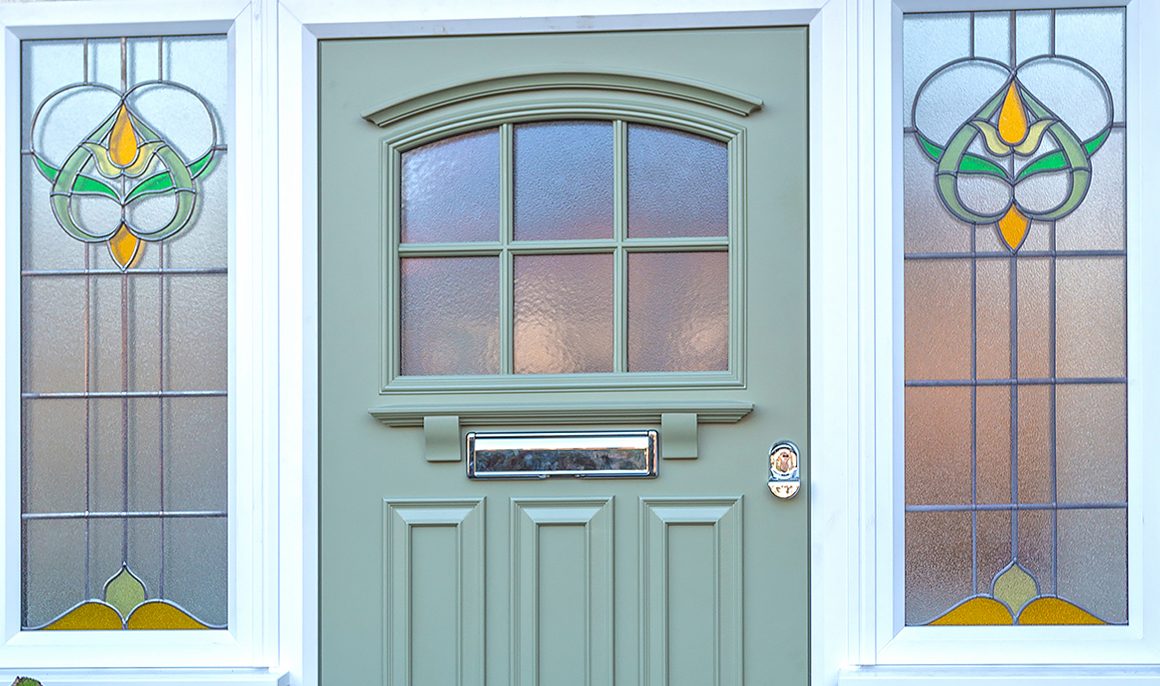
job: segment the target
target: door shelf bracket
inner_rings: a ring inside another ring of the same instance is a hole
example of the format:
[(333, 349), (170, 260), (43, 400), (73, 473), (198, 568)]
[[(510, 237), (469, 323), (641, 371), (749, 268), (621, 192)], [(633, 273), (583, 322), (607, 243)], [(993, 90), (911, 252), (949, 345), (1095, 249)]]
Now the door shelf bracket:
[[(682, 459), (696, 458), (696, 425), (700, 423), (736, 423), (753, 411), (753, 404), (740, 401), (664, 401), (658, 402), (557, 402), (486, 404), (439, 404), (382, 406), (369, 408), (369, 414), (389, 427), (424, 427), (427, 461), (459, 461), (461, 452), (459, 448), (459, 428), (467, 426), (598, 425), (652, 424), (661, 426), (662, 457)], [(671, 449), (666, 456), (666, 429), (671, 436)]]

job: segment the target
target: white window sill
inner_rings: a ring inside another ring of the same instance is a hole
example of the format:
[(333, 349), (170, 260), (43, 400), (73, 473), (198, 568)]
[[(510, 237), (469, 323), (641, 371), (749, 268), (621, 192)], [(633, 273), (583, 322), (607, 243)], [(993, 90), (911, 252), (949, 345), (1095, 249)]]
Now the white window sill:
[(891, 666), (847, 667), (839, 672), (838, 685), (843, 686), (918, 686), (922, 684), (937, 684), (941, 686), (1085, 686), (1105, 685), (1110, 686), (1160, 686), (1160, 667), (1150, 666), (1085, 665), (1067, 666), (952, 666), (940, 667), (918, 666)]
[(171, 686), (288, 686), (290, 674), (264, 669), (217, 668), (189, 669), (123, 669), (119, 668), (73, 669), (30, 668), (16, 671), (0, 670), (0, 684), (11, 684), (17, 676), (34, 678), (46, 686), (105, 686), (116, 684)]

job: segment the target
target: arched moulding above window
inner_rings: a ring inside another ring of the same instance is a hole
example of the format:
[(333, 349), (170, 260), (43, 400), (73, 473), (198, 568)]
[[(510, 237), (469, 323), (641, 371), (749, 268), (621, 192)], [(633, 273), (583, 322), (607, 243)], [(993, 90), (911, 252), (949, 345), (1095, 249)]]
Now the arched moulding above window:
[(411, 117), (454, 104), (490, 97), (517, 93), (578, 90), (618, 92), (665, 97), (706, 106), (739, 116), (747, 116), (763, 106), (762, 99), (744, 93), (697, 81), (668, 75), (624, 70), (603, 70), (578, 72), (550, 72), (507, 74), (445, 87), (400, 99), (387, 101), (362, 113), (363, 118), (381, 127), (389, 126)]
[(381, 292), (389, 294), (382, 304), (382, 394), (500, 391), (736, 389), (745, 387), (745, 259), (747, 118), (763, 106), (759, 98), (700, 83), (645, 73), (600, 71), (501, 75), (386, 103), (362, 115), (381, 129), (382, 254)]

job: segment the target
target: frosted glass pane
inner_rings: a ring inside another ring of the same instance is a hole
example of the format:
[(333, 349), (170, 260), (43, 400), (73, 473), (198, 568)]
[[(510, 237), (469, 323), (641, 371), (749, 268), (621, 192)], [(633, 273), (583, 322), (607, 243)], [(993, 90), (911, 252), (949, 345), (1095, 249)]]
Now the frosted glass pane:
[[(227, 275), (172, 276), (166, 278), (164, 295), (164, 303), (166, 307), (164, 339), (168, 352), (164, 377), (166, 390), (223, 390), (227, 389), (228, 321), (227, 303), (228, 287)], [(143, 279), (136, 285), (139, 291), (150, 296), (150, 313), (156, 318), (157, 293), (162, 288), (156, 279)], [(147, 374), (143, 373), (140, 386), (153, 388), (158, 387), (156, 358), (150, 360)], [(160, 341), (149, 341), (155, 350)], [(157, 336), (156, 329), (148, 330), (150, 335)]]
[(1010, 259), (981, 259), (976, 262), (976, 315), (977, 375), (981, 379), (1009, 378), (1011, 367), (1010, 347), (1011, 343), (1010, 299)]
[(1112, 94), (1116, 121), (1124, 121), (1125, 87), (1124, 47), (1125, 33), (1125, 12), (1123, 8), (1099, 8), (1095, 9), (1069, 9), (1056, 11), (1056, 48), (1058, 52), (1081, 60), (1098, 71), (1106, 81)]
[(227, 623), (227, 591), (226, 562), (228, 528), (226, 518), (206, 519), (174, 519), (166, 522), (164, 553), (166, 596), (204, 622), (220, 625)]
[(991, 387), (984, 386), (976, 389), (977, 433), (976, 466), (977, 472), (977, 502), (991, 504), (1012, 503), (1011, 473), (1012, 447), (1011, 435), (1010, 389), (1006, 387)]
[(907, 15), (903, 23), (903, 97), (906, 104), (904, 111), (904, 126), (912, 125), (910, 106), (919, 87), (929, 74), (939, 67), (957, 58), (969, 54), (970, 44), (970, 27), (969, 16), (964, 13), (934, 13), (930, 14)]
[(1105, 258), (1061, 258), (1057, 260), (1057, 372), (1060, 377), (1117, 377), (1125, 375), (1126, 355), (1125, 269), (1123, 257)]
[(492, 257), (464, 257), (460, 258), (407, 258), (401, 260), (401, 368), (404, 375), (490, 374), (499, 373), (499, 259)]
[(947, 252), (965, 252), (969, 250), (971, 226), (953, 217), (939, 201), (934, 191), (935, 163), (921, 151), (914, 137), (908, 135), (903, 140), (904, 218), (904, 250), (908, 253)]
[(193, 511), (197, 510), (218, 511), (227, 509), (227, 491), (228, 441), (225, 432), (214, 429), (225, 425), (228, 411), (227, 398), (167, 398), (164, 404), (164, 474), (152, 473), (158, 477), (163, 476), (165, 505), (167, 510)]
[(1125, 245), (1125, 190), (1126, 186), (1125, 133), (1122, 129), (1112, 129), (1105, 144), (1091, 157), (1092, 172), (1091, 185), (1083, 203), (1070, 214), (1057, 221), (1057, 247), (1062, 250), (1103, 249), (1123, 249)]
[(1018, 333), (1018, 376), (1022, 378), (1047, 378), (1051, 377), (1050, 352), (1051, 345), (1050, 338), (1050, 262), (1045, 258), (1025, 258), (1018, 261), (1017, 329)]
[(23, 325), (21, 330), (24, 383), (25, 391), (48, 392), (84, 390), (85, 352), (85, 283), (83, 278), (63, 278), (49, 279), (25, 277), (23, 281), (22, 302)]
[(452, 137), (419, 147), (402, 154), (401, 242), (407, 243), (477, 241), (496, 241), (499, 237), (499, 130), (493, 128)]
[(1051, 593), (1054, 580), (1052, 520), (1052, 512), (1041, 510), (1024, 510), (1018, 512), (1019, 546), (1018, 561), (1037, 581), (1040, 593)]
[(663, 128), (630, 124), (628, 135), (628, 233), (631, 238), (656, 237), (726, 236), (728, 232), (728, 147), (724, 143), (693, 134)]
[(975, 29), (974, 33), (975, 43), (974, 53), (976, 57), (992, 59), (1004, 63), (1009, 62), (1010, 54), (1010, 12), (979, 12), (975, 14)]
[(907, 625), (922, 624), (936, 618), (970, 595), (972, 590), (971, 517), (970, 512), (906, 512), (905, 517), (905, 620)]
[(995, 576), (1011, 562), (1011, 513), (1002, 511), (982, 511), (977, 513), (977, 547), (978, 569), (976, 592), (990, 594), (992, 582)]
[(609, 254), (584, 254), (580, 255), (543, 255), (515, 257), (514, 311), (515, 315), (514, 366), (516, 373), (591, 373), (612, 371), (613, 336), (613, 256)]
[(1057, 388), (1057, 455), (1058, 497), (1060, 501), (1073, 503), (1122, 502), (1126, 500), (1126, 472), (1127, 438), (1126, 391), (1124, 385), (1062, 385)]
[(611, 238), (613, 230), (613, 153), (612, 124), (608, 122), (555, 122), (519, 125), (514, 128), (514, 173), (515, 195), (514, 235), (516, 240), (586, 239)]
[(1022, 11), (1016, 13), (1016, 64), (1021, 63), (1033, 57), (1049, 54), (1051, 47), (1050, 43), (1051, 31), (1051, 12), (1046, 10)]
[(1049, 503), (1052, 499), (1050, 396), (1051, 387), (1041, 385), (1031, 386), (1022, 386), (1017, 389), (1018, 418), (1018, 498), (1021, 503)]
[(906, 416), (905, 437), (905, 500), (907, 505), (948, 504), (965, 504), (971, 501), (971, 393), (969, 388), (910, 387), (905, 389)]
[[(23, 523), (24, 533), (24, 608), (22, 624), (27, 627), (38, 626), (48, 622), (64, 611), (86, 598), (85, 567), (85, 522), (81, 520), (30, 520)], [(118, 539), (118, 556), (120, 551)]]
[(970, 379), (971, 333), (971, 291), (970, 262), (966, 260), (911, 260), (906, 263), (904, 270), (905, 308), (905, 362), (907, 379)]
[(629, 255), (628, 300), (628, 371), (715, 371), (728, 369), (729, 327), (729, 255), (724, 252), (687, 252), (683, 253), (642, 253)]
[(1063, 510), (1058, 513), (1059, 537), (1059, 596), (1075, 603), (1108, 622), (1127, 622), (1127, 540), (1126, 511), (1117, 509), (1104, 510)]
[[(230, 74), (230, 61), (226, 36), (175, 36), (163, 38), (163, 71), (167, 80), (181, 83), (195, 90), (207, 100), (220, 121), (229, 110), (230, 83), (223, 75)], [(233, 132), (229, 127), (223, 127), (218, 130), (222, 141), (228, 144), (232, 142)], [(151, 76), (152, 65), (142, 64), (141, 69), (142, 76)]]
[(59, 399), (23, 400), (24, 435), (23, 440), (24, 512), (85, 511), (85, 471), (84, 467), (85, 405), (83, 400)]
[[(22, 120), (27, 123), (41, 101), (66, 83), (77, 83), (85, 80), (83, 44), (81, 40), (64, 40), (36, 41), (26, 40), (21, 42), (22, 59), (20, 60), (22, 97)], [(117, 96), (112, 96), (115, 103)]]

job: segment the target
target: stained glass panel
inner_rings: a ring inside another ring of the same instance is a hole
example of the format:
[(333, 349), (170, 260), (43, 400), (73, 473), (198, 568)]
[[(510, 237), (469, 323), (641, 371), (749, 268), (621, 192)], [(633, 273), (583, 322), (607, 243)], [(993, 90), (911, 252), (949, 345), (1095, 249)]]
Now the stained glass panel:
[(1121, 624), (1127, 622), (1126, 474), (1125, 27), (1124, 8), (910, 14), (903, 18), (905, 357), (906, 433), (905, 458), (906, 624)]
[(228, 217), (226, 100), (228, 51), (224, 35), (22, 42), (21, 408), (22, 412), (22, 626), (27, 629), (165, 629), (220, 628), (226, 626)]

